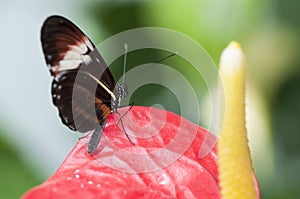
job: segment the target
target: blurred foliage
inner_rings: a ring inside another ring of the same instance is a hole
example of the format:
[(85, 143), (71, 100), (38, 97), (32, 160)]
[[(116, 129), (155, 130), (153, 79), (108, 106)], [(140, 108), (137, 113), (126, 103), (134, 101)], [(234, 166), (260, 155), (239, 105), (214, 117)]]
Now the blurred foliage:
[(300, 177), (299, 173), (300, 163), (300, 147), (299, 143), (300, 139), (300, 86), (300, 56), (299, 58), (300, 42), (299, 38), (300, 30), (300, 15), (299, 10), (300, 6), (300, 2), (291, 0), (284, 1), (276, 0), (279, 22), (287, 26), (298, 35), (294, 45), (296, 46), (295, 50), (296, 55), (286, 63), (286, 68), (293, 68), (283, 82), (278, 86), (271, 103), (272, 126), (275, 155), (275, 171), (271, 190), (269, 190), (270, 196), (269, 198), (300, 198), (299, 185), (300, 187)]
[[(300, 135), (300, 105), (299, 101), (300, 97), (300, 73), (294, 75), (290, 78), (280, 87), (276, 97), (276, 101), (273, 102), (272, 113), (273, 118), (272, 123), (273, 135), (275, 150), (275, 165), (274, 182), (272, 182), (272, 198), (300, 198), (299, 190), (300, 180), (299, 170), (300, 166), (300, 149), (299, 145)], [(281, 195), (281, 197), (276, 196)]]
[[(11, 149), (12, 145), (5, 142), (1, 136), (0, 139), (0, 172), (1, 176), (0, 185), (0, 198), (11, 199), (20, 198), (21, 195), (30, 188), (39, 184), (42, 182), (42, 179), (39, 179), (34, 171), (30, 169), (12, 148)], [(1, 130), (0, 131), (0, 135), (2, 135)]]
[[(128, 53), (127, 58), (126, 70), (128, 71), (136, 66), (149, 63), (156, 63), (161, 60), (163, 60), (162, 64), (172, 66), (172, 68), (180, 72), (189, 82), (194, 90), (200, 91), (196, 93), (199, 101), (201, 101), (201, 99), (207, 91), (206, 86), (203, 79), (196, 71), (187, 61), (180, 57), (175, 55), (170, 58), (166, 59), (166, 57), (171, 55), (173, 52), (167, 52), (162, 50), (154, 49), (141, 49), (143, 50), (138, 50)], [(155, 84), (147, 84), (149, 85), (142, 86), (138, 89), (131, 95), (130, 102), (134, 102), (134, 105), (147, 106), (151, 106), (155, 104), (159, 104), (163, 106), (166, 110), (171, 111), (175, 113), (180, 115), (181, 108), (179, 103), (175, 95), (172, 91), (165, 87), (161, 85)], [(109, 66), (113, 74), (115, 79), (118, 80), (123, 74), (123, 70), (119, 70), (123, 65), (123, 56), (116, 60)], [(200, 123), (196, 119), (188, 116), (186, 118), (195, 123)], [(134, 77), (125, 76), (125, 81), (130, 81), (134, 80)], [(157, 74), (156, 78), (166, 78), (158, 73)], [(132, 77), (133, 79), (127, 79)], [(126, 103), (121, 105), (127, 105)], [(193, 74), (192, 76), (189, 74)]]
[[(160, 104), (167, 110), (174, 110), (172, 111), (180, 115), (180, 107), (174, 94), (166, 88), (160, 85), (156, 84), (150, 84), (143, 86), (136, 90), (130, 98), (130, 102), (134, 102), (134, 105), (141, 106), (150, 106), (154, 104)], [(128, 71), (136, 66), (148, 63), (154, 63), (171, 54), (168, 52), (164, 52), (160, 50), (150, 49), (144, 49), (142, 50), (135, 51), (128, 53), (127, 58), (126, 70)], [(120, 66), (123, 66), (123, 57), (121, 57), (114, 62), (109, 66), (116, 80), (120, 78), (123, 74), (123, 70), (120, 70)], [(167, 60), (163, 63), (170, 61), (171, 60)], [(126, 78), (130, 78), (125, 76), (125, 82)], [(128, 82), (132, 80), (127, 79)], [(161, 74), (157, 74), (158, 76)], [(122, 104), (125, 105), (127, 104)]]
[(273, 2), (275, 3), (274, 4), (277, 8), (277, 12), (279, 19), (281, 23), (287, 23), (296, 28), (299, 30), (300, 26), (300, 20), (299, 13), (300, 3), (299, 1), (289, 0), (283, 1), (277, 0)]
[[(155, 8), (153, 11), (151, 1), (133, 1), (112, 3), (107, 1), (92, 4), (88, 8), (90, 17), (97, 21), (101, 22), (102, 27), (98, 26), (100, 28), (104, 28), (109, 35), (107, 37), (129, 29), (148, 26), (149, 27), (168, 27), (157, 23), (154, 19), (150, 20), (147, 20), (147, 16), (152, 14), (152, 12), (157, 13), (154, 15), (160, 15)], [(180, 107), (173, 93), (165, 87), (158, 85), (147, 85), (147, 90), (143, 88), (138, 89), (132, 96), (130, 100), (136, 105), (144, 105), (144, 106), (156, 104), (160, 104), (167, 110), (180, 114)], [(206, 86), (202, 78), (188, 62), (179, 56), (175, 56), (166, 60), (162, 63), (170, 66), (181, 73), (189, 81), (196, 93), (199, 102), (207, 92)], [(127, 64), (127, 71), (136, 66), (148, 63), (155, 63), (175, 52), (167, 52), (156, 49), (143, 49), (128, 53)], [(121, 77), (123, 71), (120, 69), (123, 64), (123, 56), (110, 65), (110, 68), (116, 80)], [(196, 119), (186, 116), (191, 122), (199, 123)], [(147, 40), (148, 39), (145, 35), (143, 39)], [(153, 3), (157, 3), (157, 1), (153, 1)], [(203, 122), (200, 121), (201, 125)]]

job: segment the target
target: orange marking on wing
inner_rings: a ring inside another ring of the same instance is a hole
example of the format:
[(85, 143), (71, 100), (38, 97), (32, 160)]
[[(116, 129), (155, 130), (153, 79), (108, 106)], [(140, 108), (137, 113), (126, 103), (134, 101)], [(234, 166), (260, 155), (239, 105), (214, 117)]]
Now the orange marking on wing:
[(101, 109), (102, 111), (102, 115), (103, 119), (105, 119), (109, 116), (111, 112), (110, 107), (108, 107), (105, 103), (104, 105), (103, 101), (98, 98), (95, 98), (95, 101), (97, 109)]

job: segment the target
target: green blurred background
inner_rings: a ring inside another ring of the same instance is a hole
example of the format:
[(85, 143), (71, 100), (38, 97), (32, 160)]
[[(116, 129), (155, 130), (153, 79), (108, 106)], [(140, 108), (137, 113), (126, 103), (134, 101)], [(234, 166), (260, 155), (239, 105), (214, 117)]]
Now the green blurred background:
[[(281, 1), (277, 0), (215, 0), (181, 1), (177, 0), (167, 1), (139, 1), (135, 0), (121, 1), (34, 1), (1, 1), (0, 15), (1, 39), (0, 57), (2, 61), (0, 87), (1, 91), (0, 106), (0, 198), (18, 198), (28, 189), (45, 181), (62, 162), (78, 139), (78, 135), (71, 132), (60, 123), (55, 107), (51, 104), (50, 87), (51, 79), (44, 62), (40, 42), (40, 28), (46, 17), (53, 14), (59, 14), (67, 17), (80, 26), (83, 30), (96, 44), (115, 34), (128, 29), (148, 26), (169, 28), (184, 33), (198, 42), (205, 48), (214, 61), (218, 63), (221, 52), (232, 39), (241, 43), (247, 58), (247, 122), (251, 147), (257, 176), (261, 191), (261, 198), (283, 199), (290, 198), (300, 198), (300, 152), (300, 59), (299, 55), (300, 41), (300, 2), (292, 0)], [(149, 85), (141, 88), (130, 99), (137, 105), (151, 106), (153, 104), (162, 104), (166, 109), (180, 114), (178, 103), (170, 91), (156, 85)], [(187, 74), (191, 74), (188, 64), (178, 57), (174, 57), (168, 60), (176, 69), (185, 74), (197, 92), (199, 100), (204, 107), (207, 100), (207, 91), (202, 80)], [(168, 55), (168, 52), (145, 50), (128, 54), (128, 69), (140, 64), (156, 61)], [(113, 63), (111, 67), (114, 77), (121, 77), (121, 59)], [(205, 127), (205, 109), (201, 109), (204, 116), (200, 122)]]

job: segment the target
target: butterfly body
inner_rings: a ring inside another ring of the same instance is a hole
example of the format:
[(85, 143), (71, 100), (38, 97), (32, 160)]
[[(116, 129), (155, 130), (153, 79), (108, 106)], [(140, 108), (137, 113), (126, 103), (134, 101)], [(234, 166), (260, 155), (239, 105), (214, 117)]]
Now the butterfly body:
[(82, 132), (93, 131), (88, 147), (88, 152), (91, 153), (95, 151), (98, 145), (104, 127), (107, 119), (110, 114), (116, 112), (123, 97), (127, 96), (127, 88), (124, 83), (116, 85), (115, 81), (104, 60), (89, 38), (75, 25), (66, 18), (59, 16), (51, 16), (44, 22), (41, 33), (41, 41), (45, 59), (53, 79), (51, 91), (53, 103), (58, 109), (62, 122), (72, 130)]

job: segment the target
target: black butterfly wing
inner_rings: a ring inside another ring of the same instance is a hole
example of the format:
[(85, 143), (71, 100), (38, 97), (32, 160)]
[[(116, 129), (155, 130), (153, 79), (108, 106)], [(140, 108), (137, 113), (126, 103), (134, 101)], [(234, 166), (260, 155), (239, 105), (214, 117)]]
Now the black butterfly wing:
[(54, 76), (52, 87), (52, 97), (54, 105), (57, 106), (61, 118), (63, 123), (73, 130), (77, 130), (83, 132), (93, 130), (101, 123), (106, 120), (110, 113), (111, 101), (114, 96), (113, 91), (115, 84), (113, 77), (103, 59), (89, 38), (75, 25), (70, 21), (63, 17), (59, 16), (51, 16), (44, 22), (41, 33), (41, 40), (46, 62), (49, 68), (51, 75)]

